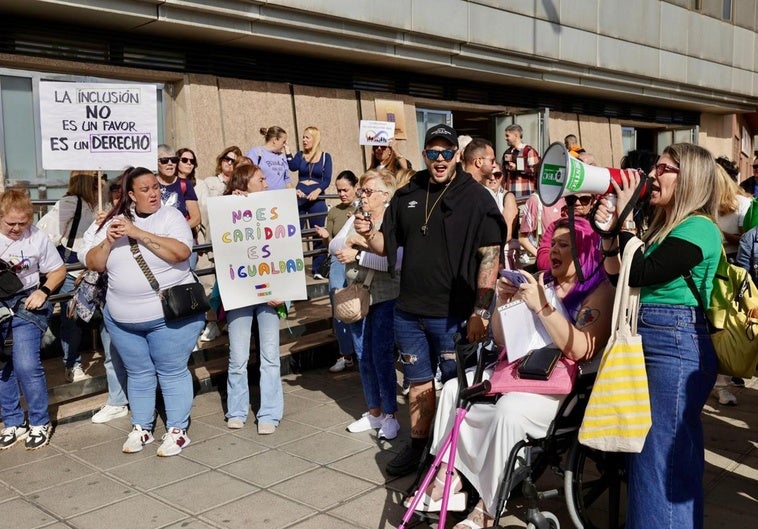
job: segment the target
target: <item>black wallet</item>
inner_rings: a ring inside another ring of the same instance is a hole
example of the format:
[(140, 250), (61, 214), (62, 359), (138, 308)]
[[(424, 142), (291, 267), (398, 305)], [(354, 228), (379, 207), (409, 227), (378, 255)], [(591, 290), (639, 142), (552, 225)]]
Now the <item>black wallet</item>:
[(550, 346), (532, 350), (520, 363), (518, 367), (519, 378), (538, 380), (548, 380), (556, 364), (562, 355), (562, 351), (556, 347)]

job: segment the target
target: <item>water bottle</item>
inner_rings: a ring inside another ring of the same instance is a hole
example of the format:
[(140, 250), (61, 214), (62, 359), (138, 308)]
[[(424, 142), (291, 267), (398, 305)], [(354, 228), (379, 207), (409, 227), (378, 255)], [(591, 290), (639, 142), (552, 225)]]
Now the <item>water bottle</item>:
[(285, 303), (283, 303), (279, 305), (275, 309), (280, 319), (286, 319), (288, 314), (288, 312), (287, 307)]
[(596, 223), (597, 227), (604, 231), (608, 231), (614, 219), (612, 214), (615, 210), (617, 202), (617, 196), (613, 193), (609, 193), (603, 196), (608, 203), (608, 212), (610, 215), (608, 220), (602, 223)]

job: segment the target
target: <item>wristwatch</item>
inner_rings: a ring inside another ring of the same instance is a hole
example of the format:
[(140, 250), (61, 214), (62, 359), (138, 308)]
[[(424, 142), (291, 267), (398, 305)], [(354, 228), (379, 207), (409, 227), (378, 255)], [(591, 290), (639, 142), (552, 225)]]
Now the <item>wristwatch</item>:
[(47, 287), (43, 285), (38, 286), (38, 290), (42, 291), (48, 298), (51, 294), (52, 293), (50, 289)]
[(474, 310), (474, 314), (479, 316), (484, 319), (488, 319), (487, 320), (491, 319), (491, 314), (487, 309), (477, 308)]

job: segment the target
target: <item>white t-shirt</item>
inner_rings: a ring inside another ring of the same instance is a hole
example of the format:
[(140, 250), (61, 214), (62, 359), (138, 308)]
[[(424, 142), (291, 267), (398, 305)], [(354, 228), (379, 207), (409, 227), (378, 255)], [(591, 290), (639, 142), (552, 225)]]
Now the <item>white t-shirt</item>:
[[(127, 237), (123, 237), (114, 243), (107, 260), (106, 267), (108, 274), (108, 289), (106, 297), (106, 304), (113, 319), (123, 323), (136, 323), (156, 320), (163, 317), (162, 307), (157, 294), (151, 287), (132, 254)], [(174, 207), (164, 206), (155, 213), (145, 218), (135, 216), (134, 223), (137, 227), (155, 235), (177, 239), (191, 249), (193, 245), (192, 233), (186, 220), (181, 212)], [(175, 264), (169, 263), (152, 252), (141, 241), (137, 241), (142, 256), (158, 282), (161, 290), (177, 285), (196, 281), (190, 272), (189, 259)], [(95, 234), (97, 227), (90, 227), (85, 236), (85, 244), (88, 250), (106, 239), (107, 225)], [(93, 234), (90, 242), (89, 233)]]
[[(737, 210), (722, 216), (718, 216), (717, 223), (720, 229), (724, 233), (734, 235), (739, 235), (742, 224), (746, 213), (751, 204), (752, 199), (741, 195), (737, 195), (738, 205)], [(724, 247), (727, 254), (734, 253), (738, 250), (738, 244), (734, 243), (725, 242)]]
[(30, 226), (20, 240), (13, 240), (0, 233), (0, 258), (9, 263), (17, 274), (23, 285), (22, 291), (35, 287), (39, 284), (39, 272), (48, 273), (59, 268), (64, 264), (55, 246), (51, 241), (47, 234), (41, 231), (36, 226)]

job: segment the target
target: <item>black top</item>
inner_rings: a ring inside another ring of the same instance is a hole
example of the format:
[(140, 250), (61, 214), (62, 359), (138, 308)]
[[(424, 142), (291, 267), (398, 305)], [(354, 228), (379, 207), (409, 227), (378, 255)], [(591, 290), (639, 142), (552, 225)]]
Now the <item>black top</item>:
[[(666, 237), (656, 249), (646, 259), (641, 248), (634, 254), (630, 273), (629, 286), (634, 287), (651, 286), (669, 282), (687, 273), (704, 259), (701, 248), (691, 242), (675, 237)], [(619, 238), (621, 254), (628, 241), (635, 235), (629, 232), (621, 232)], [(613, 283), (617, 283), (618, 275), (613, 277)]]

